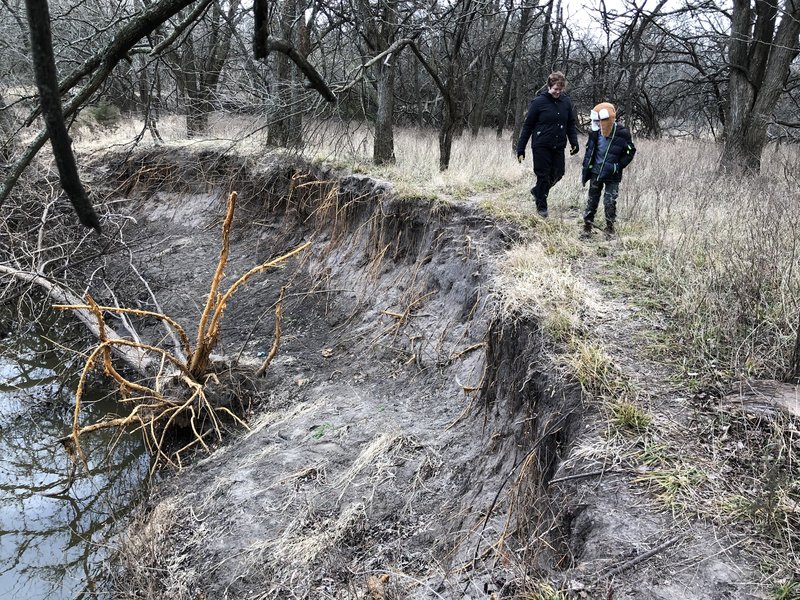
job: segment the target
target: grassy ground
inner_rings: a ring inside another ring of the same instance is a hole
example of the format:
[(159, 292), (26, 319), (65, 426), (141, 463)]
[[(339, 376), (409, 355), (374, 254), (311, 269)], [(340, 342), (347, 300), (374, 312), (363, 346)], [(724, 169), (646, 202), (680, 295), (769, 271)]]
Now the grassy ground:
[[(607, 419), (595, 439), (579, 452), (600, 454), (631, 474), (656, 502), (673, 511), (740, 528), (752, 535), (748, 547), (758, 559), (773, 598), (797, 598), (800, 591), (790, 573), (800, 571), (800, 560), (793, 549), (800, 540), (800, 471), (797, 466), (800, 432), (795, 419), (774, 411), (756, 413), (721, 401), (718, 396), (734, 382), (785, 378), (798, 332), (800, 285), (800, 148), (784, 146), (769, 147), (764, 156), (764, 174), (750, 179), (717, 176), (718, 146), (708, 140), (636, 140), (638, 152), (621, 185), (616, 239), (578, 240), (586, 190), (579, 185), (580, 156), (567, 158), (567, 176), (551, 191), (549, 220), (536, 218), (529, 192), (532, 180), (530, 160), (518, 165), (509, 138), (499, 139), (491, 132), (455, 140), (450, 170), (439, 173), (436, 132), (396, 131), (396, 165), (377, 168), (370, 164), (371, 139), (365, 127), (340, 125), (339, 129), (313, 127), (306, 156), (392, 181), (401, 194), (478, 202), (499, 220), (529, 229), (532, 235), (502, 258), (496, 289), (497, 302), (507, 314), (537, 316), (556, 343), (555, 362), (563, 366), (563, 376), (577, 379)], [(254, 120), (213, 119), (210, 139), (191, 144), (234, 144), (239, 152), (259, 154), (264, 142), (263, 132), (253, 134)], [(161, 132), (167, 144), (183, 144), (180, 122), (162, 121)], [(121, 145), (142, 127), (127, 122), (115, 132)], [(98, 147), (86, 134), (78, 146), (84, 153)], [(558, 598), (559, 591), (542, 587), (540, 598)]]

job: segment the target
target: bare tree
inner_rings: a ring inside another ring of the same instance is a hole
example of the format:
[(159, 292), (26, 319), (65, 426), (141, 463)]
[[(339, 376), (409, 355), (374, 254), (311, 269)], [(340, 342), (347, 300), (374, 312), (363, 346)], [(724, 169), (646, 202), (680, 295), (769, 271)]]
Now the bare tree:
[(372, 58), (382, 57), (370, 62), (376, 74), (377, 109), (375, 116), (375, 139), (373, 147), (373, 159), (376, 164), (391, 163), (395, 162), (393, 125), (394, 121), (395, 68), (397, 55), (403, 47), (392, 47), (399, 31), (398, 22), (398, 0), (381, 0), (373, 7), (368, 0), (355, 0), (365, 40)]
[(441, 37), (441, 53), (432, 57), (438, 61), (438, 68), (425, 57), (417, 45), (411, 46), (415, 54), (431, 76), (443, 98), (444, 109), (439, 134), (439, 168), (443, 171), (449, 168), (453, 140), (457, 129), (461, 124), (464, 106), (466, 66), (465, 48), (468, 34), (479, 15), (480, 3), (472, 0), (467, 0), (449, 7), (439, 16), (437, 29), (444, 33)]
[[(297, 64), (285, 53), (277, 53), (270, 56), (273, 76), (271, 104), (270, 125), (268, 132), (268, 144), (275, 146), (298, 149), (304, 146), (302, 129), (304, 108), (302, 104), (303, 93), (302, 84), (304, 78)], [(276, 7), (277, 28), (285, 41), (303, 61), (307, 61), (310, 51), (309, 33), (304, 16), (305, 4), (300, 0), (282, 0)]]
[[(269, 2), (265, 0), (255, 0), (254, 54), (257, 59), (266, 59), (270, 70), (268, 96), (268, 145), (300, 149), (303, 145), (303, 113), (311, 109), (313, 102), (306, 92), (307, 87), (314, 89), (329, 103), (336, 103), (337, 99), (326, 80), (309, 60), (312, 50), (310, 26), (306, 18), (307, 4), (302, 0), (284, 0), (280, 2)], [(279, 32), (281, 37), (273, 37), (273, 31)]]
[(643, 9), (635, 6), (635, 14), (631, 25), (628, 30), (631, 50), (631, 58), (628, 62), (628, 78), (626, 85), (625, 102), (623, 106), (623, 114), (627, 116), (629, 125), (634, 111), (638, 112), (642, 122), (646, 123), (648, 132), (652, 135), (658, 135), (659, 129), (658, 122), (651, 108), (652, 106), (647, 100), (647, 95), (641, 80), (645, 68), (644, 57), (644, 35), (668, 0), (659, 0), (654, 10), (648, 14)]
[[(64, 119), (79, 112), (102, 87), (120, 61), (127, 58), (137, 44), (183, 10), (198, 2), (197, 9), (189, 13), (152, 52), (156, 54), (169, 47), (193, 26), (211, 0), (159, 0), (146, 3), (142, 9), (127, 16), (127, 21), (112, 22), (84, 40), (96, 44), (96, 38), (108, 41), (101, 48), (95, 49), (64, 78), (59, 82), (47, 81), (45, 94), (51, 94), (46, 102), (40, 85), (43, 113), (48, 121), (48, 127), (32, 140), (12, 165), (0, 187), (0, 206), (5, 201), (24, 170), (56, 129), (63, 126), (63, 137), (59, 134), (54, 147), (58, 164), (68, 164), (71, 154)], [(210, 98), (221, 74), (223, 64), (230, 46), (230, 35), (225, 28), (231, 21), (231, 13), (240, 5), (238, 0), (225, 5), (228, 9), (227, 18), (222, 18), (222, 3), (214, 4), (215, 10), (211, 35), (214, 42), (204, 69), (207, 78), (196, 87), (197, 94), (192, 96), (199, 120), (195, 129), (203, 124), (202, 115), (207, 114)], [(308, 62), (302, 47), (282, 39), (268, 39), (258, 41), (254, 40), (254, 48), (280, 52), (291, 60), (305, 79), (329, 101), (336, 101), (325, 81)], [(30, 6), (37, 8), (33, 22), (42, 34), (50, 31), (50, 17), (40, 9), (47, 6), (46, 0), (30, 0)], [(54, 78), (55, 60), (52, 47), (39, 44), (41, 66), (50, 63), (53, 67), (50, 79)], [(58, 115), (51, 109), (56, 102), (60, 108), (60, 97), (81, 85), (78, 91), (63, 105), (62, 114)], [(77, 194), (75, 183), (79, 183), (76, 172), (64, 180), (73, 195)], [(39, 113), (38, 107), (29, 117), (26, 123), (31, 124)], [(85, 213), (81, 222), (95, 225)], [(256, 7), (265, 6), (267, 0), (256, 0)], [(303, 19), (297, 4), (295, 14)], [(40, 83), (46, 82), (40, 77)]]
[[(511, 109), (513, 115), (511, 140), (512, 148), (516, 144), (524, 117), (524, 109), (527, 100), (524, 91), (523, 68), (523, 60), (522, 56), (524, 42), (532, 23), (532, 14), (533, 6), (525, 2), (521, 8), (519, 21), (513, 38), (511, 59), (508, 63), (506, 89), (504, 106), (505, 110), (504, 118)], [(498, 129), (498, 137), (502, 130)]]
[(76, 163), (65, 123), (60, 99), (57, 73), (53, 54), (49, 7), (46, 0), (26, 0), (29, 27), (31, 36), (31, 44), (37, 85), (39, 89), (40, 104), (58, 168), (62, 187), (71, 201), (81, 223), (100, 232), (100, 222), (93, 208), (79, 177)]
[(178, 44), (173, 45), (170, 54), (173, 59), (170, 63), (176, 67), (175, 76), (184, 95), (187, 137), (191, 138), (206, 132), (208, 125), (208, 117), (215, 110), (218, 85), (231, 47), (234, 18), (240, 6), (239, 0), (229, 1), (225, 10), (219, 0), (211, 1), (204, 0), (186, 18), (192, 25), (189, 31)]
[[(63, 106), (62, 127), (63, 117), (73, 114), (85, 105), (106, 80), (117, 63), (122, 60), (136, 43), (182, 9), (191, 4), (194, 0), (161, 0), (124, 25), (104, 48), (91, 56), (58, 84), (51, 81), (46, 85), (50, 88), (46, 91), (56, 99), (62, 94), (74, 88), (88, 75), (89, 79), (75, 96)], [(0, 207), (8, 196), (22, 173), (48, 139), (50, 126), (34, 138), (12, 166), (0, 189)], [(46, 17), (39, 11), (34, 14), (34, 18), (46, 20), (46, 25), (49, 30), (49, 13)], [(66, 149), (61, 150), (61, 145), (57, 146), (54, 151), (72, 153), (67, 142)], [(50, 54), (49, 59), (53, 60), (52, 49), (42, 47), (43, 54)], [(93, 222), (87, 217), (81, 217), (83, 224), (94, 226)], [(48, 59), (45, 55), (42, 60)], [(59, 117), (51, 117), (55, 120)]]
[[(480, 41), (481, 45), (477, 50), (476, 86), (474, 86), (473, 103), (470, 113), (470, 127), (472, 136), (476, 137), (486, 118), (487, 106), (494, 81), (496, 80), (496, 65), (502, 47), (506, 40), (506, 34), (512, 15), (512, 10), (500, 11), (499, 1), (491, 8), (487, 17), (479, 22), (481, 29)], [(498, 114), (498, 121), (503, 122), (502, 117)]]
[(728, 110), (724, 142), (720, 166), (723, 171), (759, 172), (762, 151), (767, 141), (767, 127), (790, 72), (790, 66), (800, 51), (800, 0), (734, 0), (728, 54), (730, 74), (728, 88)]

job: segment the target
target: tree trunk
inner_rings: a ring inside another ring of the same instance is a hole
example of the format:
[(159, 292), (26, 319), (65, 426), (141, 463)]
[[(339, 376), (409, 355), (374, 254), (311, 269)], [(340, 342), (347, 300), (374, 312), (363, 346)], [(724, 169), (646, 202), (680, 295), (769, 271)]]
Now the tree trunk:
[(194, 138), (205, 133), (208, 129), (208, 117), (214, 106), (207, 100), (205, 90), (198, 90), (195, 97), (188, 97), (186, 118), (187, 138)]
[(47, 0), (26, 0), (27, 11), (36, 84), (39, 91), (39, 101), (58, 170), (61, 186), (71, 201), (81, 223), (100, 232), (100, 223), (78, 173), (77, 164), (64, 118), (64, 112), (61, 103), (55, 58), (53, 53), (50, 14)]
[(0, 91), (0, 160), (4, 163), (11, 161), (15, 151), (16, 143), (13, 120), (10, 110), (5, 103), (2, 93)]
[(544, 18), (544, 22), (541, 33), (541, 39), (540, 50), (534, 77), (538, 85), (545, 81), (551, 71), (549, 58), (550, 45), (552, 30), (552, 20), (553, 4), (554, 0), (548, 0), (545, 6)]
[(498, 120), (496, 128), (496, 137), (499, 141), (503, 136), (503, 132), (507, 124), (511, 97), (511, 88), (513, 81), (513, 75), (515, 56), (512, 55), (511, 61), (504, 65), (506, 68), (506, 77), (503, 86), (503, 91), (501, 96)]
[[(275, 75), (271, 108), (270, 112), (267, 142), (273, 146), (288, 148), (303, 148), (302, 126), (302, 113), (300, 107), (303, 78), (295, 64), (283, 53), (271, 53)], [(283, 6), (281, 17), (281, 29), (284, 38), (305, 58), (308, 54), (308, 34), (303, 13), (296, 0), (287, 0)]]
[(288, 57), (281, 53), (271, 54), (273, 81), (270, 97), (268, 120), (269, 124), (267, 136), (267, 145), (278, 147), (286, 147), (288, 140), (288, 110), (289, 99), (288, 88), (290, 76), (290, 63)]
[(464, 0), (459, 6), (459, 13), (456, 21), (457, 25), (454, 34), (444, 88), (440, 88), (443, 94), (445, 104), (443, 122), (439, 137), (440, 155), (439, 167), (441, 171), (448, 169), (450, 161), (452, 144), (454, 133), (460, 135), (463, 131), (462, 110), (465, 94), (465, 72), (463, 51), (467, 40), (468, 32), (478, 16), (478, 11), (471, 0)]
[(623, 108), (624, 122), (632, 130), (637, 117), (643, 119), (643, 115), (636, 115), (640, 96), (644, 93), (640, 88), (639, 76), (642, 63), (642, 37), (653, 20), (653, 16), (661, 11), (667, 0), (661, 0), (651, 13), (644, 13), (643, 9), (638, 9), (638, 17), (642, 20), (634, 34), (631, 44), (633, 48), (633, 59), (629, 62), (626, 98)]
[[(416, 95), (416, 111), (417, 125), (420, 130), (425, 128), (425, 104), (421, 93)], [(420, 74), (419, 62), (413, 61), (413, 70), (414, 90), (422, 90), (422, 84)]]
[(530, 25), (531, 7), (525, 6), (521, 13), (519, 32), (515, 39), (510, 76), (509, 89), (510, 87), (509, 106), (513, 115), (513, 122), (511, 136), (512, 151), (515, 148), (525, 116), (525, 109), (527, 102), (524, 92), (523, 75), (520, 67), (522, 50), (526, 33)]
[(450, 107), (450, 102), (446, 101), (443, 118), (443, 122), (440, 129), (439, 136), (439, 148), (440, 154), (439, 167), (440, 171), (444, 171), (449, 168), (452, 146), (453, 137), (455, 129), (455, 117), (453, 108)]
[(158, 130), (159, 106), (158, 107), (159, 100), (153, 90), (157, 90), (158, 74), (157, 70), (154, 70), (154, 81), (151, 83), (149, 71), (149, 66), (145, 58), (139, 59), (138, 74), (138, 89), (139, 97), (138, 101), (140, 113), (146, 128), (150, 133), (155, 144), (159, 145), (163, 143), (163, 139)]
[(443, 94), (444, 100), (443, 119), (439, 134), (439, 145), (440, 155), (439, 166), (441, 172), (448, 169), (450, 165), (453, 137), (462, 135), (463, 127), (461, 123), (462, 114), (463, 80), (464, 75), (459, 63), (459, 57), (455, 56), (451, 65), (451, 73), (447, 80)]
[[(492, 88), (492, 84), (494, 80), (496, 58), (500, 53), (501, 45), (505, 38), (506, 30), (511, 13), (508, 12), (501, 28), (499, 32), (492, 30), (492, 35), (495, 39), (495, 43), (489, 52), (489, 59), (482, 70), (484, 74), (483, 84), (475, 106), (472, 111), (471, 128), (471, 133), (473, 138), (477, 137), (480, 130), (484, 123), (487, 101)], [(499, 114), (497, 119), (502, 123), (503, 119)]]
[[(761, 155), (767, 140), (767, 127), (790, 72), (790, 66), (800, 51), (798, 44), (800, 37), (800, 0), (785, 0), (777, 4), (771, 0), (755, 0), (753, 7), (750, 0), (734, 0), (732, 25), (729, 41), (730, 78), (728, 88), (728, 110), (720, 168), (722, 173), (759, 173), (761, 164)], [(776, 28), (777, 17), (780, 12), (782, 18)]]
[(396, 39), (398, 31), (397, 3), (393, 0), (379, 0), (373, 3), (366, 0), (360, 0), (356, 5), (360, 22), (361, 32), (369, 52), (370, 59), (366, 64), (376, 73), (375, 82), (375, 124), (373, 150), (373, 161), (377, 164), (395, 163), (393, 126), (394, 118), (395, 68), (400, 52), (407, 41)]
[(304, 92), (303, 84), (305, 80), (296, 65), (293, 62), (291, 66), (292, 80), (292, 85), (290, 86), (291, 102), (290, 106), (295, 107), (291, 110), (288, 118), (287, 141), (286, 147), (292, 149), (301, 149), (304, 147), (303, 130), (303, 110), (299, 109), (304, 103), (302, 96)]
[(195, 55), (193, 39), (189, 35), (183, 43), (180, 72), (177, 78), (181, 90), (183, 94), (186, 123), (186, 136), (191, 139), (203, 132), (202, 123), (197, 121), (200, 117), (199, 97), (201, 85), (198, 61)]
[(729, 126), (725, 136), (720, 163), (721, 169), (725, 172), (757, 174), (760, 170), (762, 153), (767, 140), (767, 125), (768, 119), (763, 115), (750, 114), (735, 120), (729, 116)]
[(187, 75), (187, 116), (187, 137), (191, 138), (206, 132), (208, 128), (209, 116), (215, 109), (214, 101), (223, 67), (230, 51), (232, 35), (232, 22), (240, 1), (236, 0), (229, 3), (227, 17), (223, 16), (219, 3), (214, 3), (209, 25), (208, 42), (207, 47), (201, 42), (191, 46), (191, 37), (186, 39), (188, 57), (187, 64), (192, 69)]
[(395, 160), (393, 132), (394, 100), (394, 85), (395, 73), (393, 60), (386, 62), (379, 63), (377, 83), (377, 107), (375, 129), (375, 138), (373, 152), (373, 159), (376, 164), (393, 164)]

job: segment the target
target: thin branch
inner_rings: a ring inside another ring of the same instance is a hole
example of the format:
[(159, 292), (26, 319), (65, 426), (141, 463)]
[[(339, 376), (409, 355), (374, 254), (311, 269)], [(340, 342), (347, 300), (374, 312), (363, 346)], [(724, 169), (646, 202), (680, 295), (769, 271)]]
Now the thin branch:
[(229, 250), (230, 231), (233, 219), (237, 197), (236, 191), (230, 193), (227, 204), (226, 215), (222, 226), (220, 254), (215, 272), (212, 279), (206, 304), (200, 318), (196, 340), (195, 351), (190, 360), (190, 369), (192, 373), (204, 370), (205, 366), (200, 363), (205, 361), (210, 348), (206, 349), (210, 344), (208, 340), (211, 327), (207, 328), (207, 321), (218, 304), (218, 291), (227, 261)]
[(214, 0), (203, 0), (190, 14), (186, 19), (177, 25), (169, 36), (159, 43), (149, 51), (149, 56), (156, 56), (171, 45), (185, 30), (196, 21)]
[[(59, 92), (63, 94), (77, 85), (79, 81), (88, 75), (94, 73), (91, 79), (63, 109), (63, 116), (68, 117), (82, 107), (91, 96), (104, 82), (118, 62), (125, 58), (128, 51), (136, 45), (140, 39), (150, 34), (160, 25), (197, 0), (162, 0), (149, 8), (123, 27), (106, 47), (94, 54), (69, 76), (59, 87)], [(0, 186), (0, 207), (4, 203), (21, 175), (48, 139), (48, 133), (45, 128), (29, 144), (23, 153), (14, 164)]]
[(267, 50), (280, 52), (286, 55), (294, 62), (307, 78), (311, 87), (319, 92), (325, 100), (331, 103), (337, 103), (337, 98), (323, 78), (310, 62), (287, 41), (282, 39), (269, 39), (266, 43)]
[(263, 363), (255, 373), (255, 377), (259, 377), (263, 376), (277, 353), (278, 348), (280, 343), (281, 335), (282, 304), (285, 296), (285, 286), (281, 287), (279, 299), (276, 306), (275, 315), (275, 327), (273, 344), (268, 355)]
[(604, 573), (597, 578), (597, 583), (603, 580), (623, 572), (643, 562), (680, 541), (686, 536), (680, 535), (670, 539), (663, 543), (642, 554), (637, 556), (630, 560)]

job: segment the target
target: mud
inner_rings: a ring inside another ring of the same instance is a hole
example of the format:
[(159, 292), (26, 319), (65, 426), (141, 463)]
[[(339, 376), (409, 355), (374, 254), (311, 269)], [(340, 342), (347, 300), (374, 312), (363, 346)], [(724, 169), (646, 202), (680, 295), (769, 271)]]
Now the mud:
[[(224, 316), (221, 352), (247, 370), (256, 368), (273, 344), (275, 304), (285, 286), (280, 351), (262, 380), (234, 392), (250, 429), (234, 429), (205, 456), (159, 484), (108, 576), (117, 597), (163, 598), (522, 598), (550, 580), (566, 597), (682, 599), (761, 598), (758, 575), (739, 552), (743, 541), (700, 522), (677, 522), (633, 489), (629, 477), (601, 460), (575, 451), (603, 427), (596, 408), (582, 399), (580, 390), (552, 364), (552, 345), (535, 322), (500, 314), (491, 296), (495, 261), (510, 245), (531, 234), (494, 222), (472, 203), (397, 196), (389, 183), (274, 158), (254, 164), (229, 156), (152, 151), (127, 162), (108, 161), (94, 168), (95, 185), (106, 188), (132, 250), (132, 260), (165, 311), (194, 331), (219, 251), (219, 230), (228, 191), (240, 193), (226, 282), (261, 262), (310, 241), (310, 249), (284, 267), (254, 279), (234, 297)], [(122, 259), (108, 266), (119, 275), (120, 295), (141, 308), (154, 308), (141, 280), (131, 276)], [(139, 322), (140, 330), (155, 340), (161, 331)], [(636, 558), (662, 545), (664, 549), (641, 561)]]

